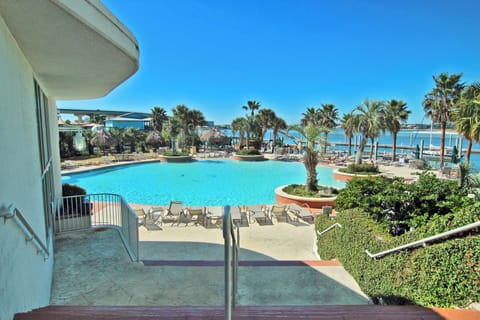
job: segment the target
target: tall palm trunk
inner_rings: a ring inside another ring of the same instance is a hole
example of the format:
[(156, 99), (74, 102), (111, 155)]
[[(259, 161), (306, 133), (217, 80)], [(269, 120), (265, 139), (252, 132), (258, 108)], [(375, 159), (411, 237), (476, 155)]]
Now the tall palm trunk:
[(374, 148), (374, 137), (372, 137), (371, 140), (370, 153), (369, 157), (372, 161), (373, 158)]
[(327, 153), (328, 137), (328, 132), (325, 132), (324, 134), (325, 138), (324, 145), (324, 153)]
[(439, 167), (441, 168), (443, 167), (444, 159), (445, 138), (446, 130), (446, 121), (442, 121), (441, 124), (441, 131), (440, 148)]
[(239, 130), (239, 151), (242, 148), (244, 140), (244, 130)]
[[(473, 144), (473, 139), (469, 138), (468, 139), (468, 144), (466, 152), (466, 158), (465, 162), (468, 164), (470, 161), (470, 157)], [(461, 152), (461, 147), (460, 149), (460, 154)], [(460, 155), (461, 157), (461, 154)]]
[(397, 133), (395, 132), (393, 133), (393, 137), (392, 154), (392, 162), (395, 162), (396, 156), (396, 149)]
[(363, 136), (356, 154), (355, 160), (355, 164), (361, 164), (362, 162), (362, 158), (363, 152), (368, 140), (365, 136)]
[(278, 134), (278, 131), (274, 131), (273, 134), (272, 150), (272, 154), (273, 153), (276, 147), (276, 143)]
[(309, 148), (305, 149), (307, 150), (305, 155), (304, 164), (307, 172), (306, 187), (306, 191), (309, 192), (314, 192), (318, 191), (318, 182), (317, 178), (316, 167), (318, 163), (318, 160), (317, 153)]
[(186, 137), (186, 130), (183, 128), (181, 128), (181, 148), (183, 149), (185, 147)]
[(349, 138), (348, 141), (348, 156), (352, 155), (351, 154), (352, 141), (352, 137), (351, 135), (347, 138)]

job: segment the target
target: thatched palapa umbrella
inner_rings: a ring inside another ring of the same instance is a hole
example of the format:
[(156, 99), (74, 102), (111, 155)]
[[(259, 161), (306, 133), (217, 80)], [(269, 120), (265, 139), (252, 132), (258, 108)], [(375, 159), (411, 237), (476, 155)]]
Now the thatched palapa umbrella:
[(164, 141), (163, 137), (161, 136), (160, 132), (156, 131), (153, 131), (147, 135), (145, 142), (150, 145), (151, 145), (156, 148), (161, 145)]
[(229, 139), (224, 133), (215, 129), (210, 129), (201, 133), (200, 138), (201, 142), (207, 142), (211, 145), (213, 143), (226, 143), (230, 140)]
[(119, 142), (117, 138), (108, 132), (107, 132), (103, 130), (99, 132), (90, 140), (90, 143), (94, 146), (101, 148), (103, 150), (107, 147), (117, 146)]
[(229, 138), (222, 132), (219, 131), (215, 129), (210, 129), (203, 132), (202, 133), (200, 137), (201, 141), (206, 142), (215, 142), (217, 143), (228, 142)]

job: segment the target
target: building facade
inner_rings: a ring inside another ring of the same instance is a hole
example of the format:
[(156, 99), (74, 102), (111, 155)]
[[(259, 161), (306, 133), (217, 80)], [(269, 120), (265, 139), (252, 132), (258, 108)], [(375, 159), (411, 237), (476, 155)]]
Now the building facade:
[(105, 128), (109, 129), (110, 128), (118, 128), (120, 129), (133, 128), (141, 130), (146, 130), (151, 129), (151, 118), (149, 114), (144, 113), (132, 112), (133, 113), (128, 113), (118, 116), (114, 117), (110, 117), (105, 120)]
[[(139, 64), (139, 53), (137, 41), (128, 29), (98, 0), (0, 0), (0, 137), (1, 162), (0, 171), (0, 214), (3, 218), (0, 227), (0, 319), (11, 319), (17, 313), (49, 305), (53, 266), (54, 211), (61, 194), (61, 185), (56, 99), (68, 100), (94, 98), (106, 95), (137, 71)], [(39, 253), (31, 241), (27, 241), (24, 233), (12, 217), (13, 213), (21, 215), (47, 250), (46, 254)]]

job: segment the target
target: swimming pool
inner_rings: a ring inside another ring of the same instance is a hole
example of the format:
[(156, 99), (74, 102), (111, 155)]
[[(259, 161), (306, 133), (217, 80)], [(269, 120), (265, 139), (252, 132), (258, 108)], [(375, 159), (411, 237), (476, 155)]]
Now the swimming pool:
[[(122, 195), (128, 203), (166, 205), (172, 200), (181, 200), (186, 205), (210, 206), (229, 205), (263, 204), (275, 202), (274, 189), (279, 186), (293, 183), (304, 184), (306, 177), (304, 163), (274, 161), (252, 162), (225, 160), (209, 160), (189, 163), (172, 163), (156, 162), (130, 165), (74, 174), (69, 174), (62, 177), (62, 183), (76, 184), (86, 189), (88, 194), (99, 193), (113, 193)], [(344, 182), (338, 181), (333, 178), (333, 172), (332, 168), (317, 167), (319, 184), (337, 187), (344, 187)]]

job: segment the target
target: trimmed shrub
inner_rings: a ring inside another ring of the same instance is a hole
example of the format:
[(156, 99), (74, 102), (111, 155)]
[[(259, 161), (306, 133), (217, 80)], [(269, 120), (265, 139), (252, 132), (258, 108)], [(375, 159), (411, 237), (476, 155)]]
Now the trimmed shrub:
[(351, 174), (368, 175), (378, 174), (379, 172), (378, 167), (372, 164), (350, 164), (345, 168), (340, 168), (339, 171), (342, 172)]
[(81, 195), (85, 195), (87, 194), (85, 189), (81, 187), (76, 185), (64, 184), (62, 186), (62, 194), (64, 197)]
[(261, 155), (260, 151), (256, 149), (251, 149), (243, 148), (236, 153), (239, 155)]
[(165, 156), (169, 156), (173, 157), (178, 156), (189, 156), (189, 154), (185, 152), (176, 152), (168, 151), (163, 154)]
[(331, 187), (318, 185), (318, 191), (316, 192), (310, 192), (306, 190), (306, 186), (303, 184), (292, 184), (283, 188), (283, 191), (288, 194), (296, 196), (316, 198), (329, 197), (334, 197), (339, 193), (338, 189)]
[[(87, 193), (85, 189), (77, 185), (63, 184), (62, 187), (62, 193), (63, 197), (81, 196), (76, 198), (64, 198), (63, 201), (62, 207), (59, 214), (62, 219), (66, 218), (70, 218), (82, 216), (87, 216), (91, 215), (92, 204), (85, 198)], [(58, 219), (59, 217), (55, 217)]]
[[(480, 205), (476, 204), (447, 219), (445, 215), (438, 220), (432, 219), (425, 229), (412, 231), (400, 236), (392, 237), (362, 209), (345, 210), (337, 214), (336, 220), (344, 228), (337, 228), (321, 236), (318, 242), (319, 254), (322, 259), (338, 258), (346, 269), (355, 279), (366, 294), (370, 296), (375, 303), (382, 301), (388, 304), (408, 304), (412, 303), (424, 306), (447, 307), (457, 306), (463, 307), (472, 302), (480, 301), (479, 281), (480, 277), (480, 235), (472, 233), (427, 246), (395, 253), (378, 260), (373, 260), (365, 252), (365, 248), (374, 253), (382, 251), (426, 237), (439, 230), (448, 230), (480, 219)], [(317, 219), (317, 229), (323, 230), (336, 222), (321, 214)]]

